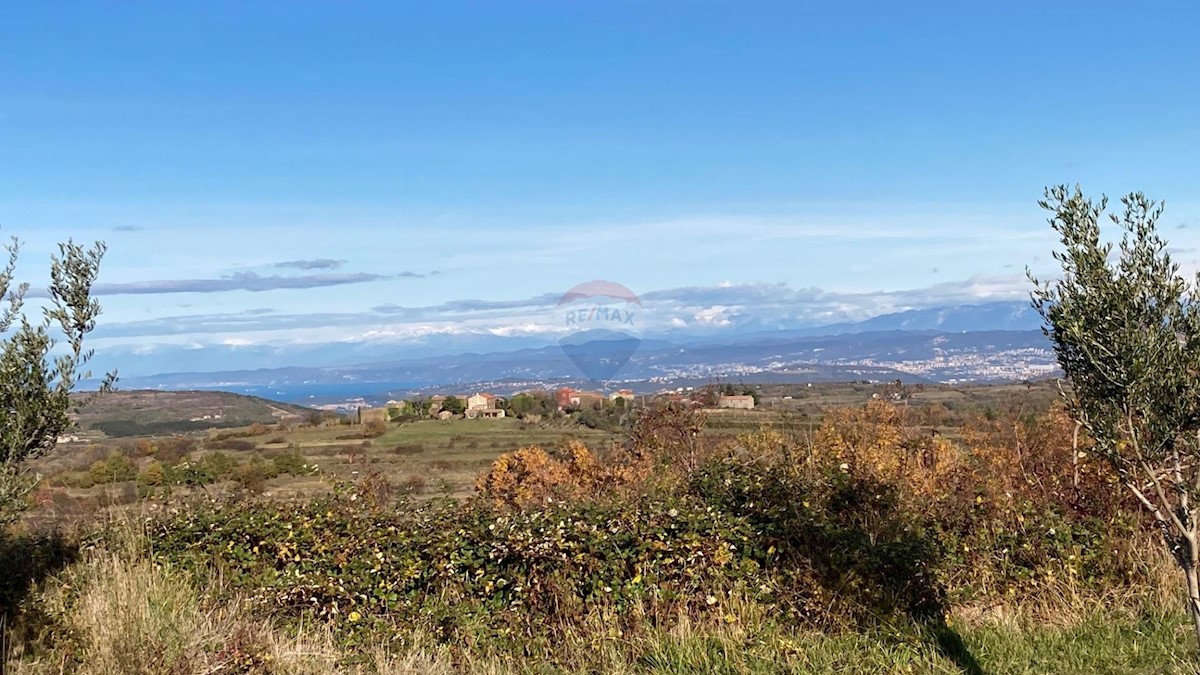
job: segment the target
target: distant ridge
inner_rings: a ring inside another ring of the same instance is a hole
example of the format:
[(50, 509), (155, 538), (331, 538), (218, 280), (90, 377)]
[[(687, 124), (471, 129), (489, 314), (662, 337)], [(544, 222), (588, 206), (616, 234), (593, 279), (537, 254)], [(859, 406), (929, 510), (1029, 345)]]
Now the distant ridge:
[[(622, 369), (602, 378), (631, 385), (664, 386), (668, 383), (712, 379), (817, 381), (905, 379), (909, 381), (948, 382), (1004, 381), (1030, 379), (1050, 374), (1056, 365), (1049, 343), (1039, 330), (940, 331), (895, 329), (843, 333), (835, 335), (798, 336), (787, 332), (763, 333), (746, 341), (679, 344), (660, 341), (641, 342)], [(534, 384), (585, 378), (564, 347), (552, 346), (518, 351), (393, 360), (336, 367), (247, 370), (212, 373), (166, 374), (129, 381), (129, 385), (197, 389), (219, 388), (294, 400), (348, 398), (378, 391), (409, 391), (451, 386), (516, 381)], [(957, 327), (963, 325), (934, 316), (918, 318)]]
[(247, 426), (254, 423), (272, 424), (282, 421), (295, 421), (312, 412), (311, 408), (264, 398), (222, 391), (119, 390), (98, 397), (78, 407), (75, 416), (80, 429), (100, 431), (111, 437), (120, 437), (182, 433), (211, 429)]

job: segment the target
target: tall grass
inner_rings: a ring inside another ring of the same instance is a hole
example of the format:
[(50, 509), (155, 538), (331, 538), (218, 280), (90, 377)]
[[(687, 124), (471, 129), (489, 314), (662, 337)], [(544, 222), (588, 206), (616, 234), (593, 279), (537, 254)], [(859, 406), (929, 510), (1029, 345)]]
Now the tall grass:
[(239, 601), (208, 604), (188, 574), (146, 557), (145, 534), (130, 520), (108, 527), (106, 541), (87, 550), (81, 559), (47, 582), (27, 602), (38, 611), (23, 614), (8, 633), (25, 638), (7, 645), (6, 672), (155, 675), (162, 674), (260, 672), (292, 673), (331, 672), (338, 655), (328, 631), (286, 633), (248, 615)]

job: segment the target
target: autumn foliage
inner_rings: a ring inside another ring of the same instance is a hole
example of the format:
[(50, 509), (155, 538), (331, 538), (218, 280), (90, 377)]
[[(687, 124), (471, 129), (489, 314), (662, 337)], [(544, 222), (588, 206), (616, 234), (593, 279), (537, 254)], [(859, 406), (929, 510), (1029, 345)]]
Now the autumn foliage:
[(478, 495), (462, 500), (412, 500), (367, 483), (343, 486), (333, 495), (302, 506), (242, 502), (190, 510), (155, 526), (156, 551), (163, 559), (203, 575), (215, 569), (233, 582), (232, 591), (286, 617), (334, 619), (352, 634), (420, 624), (445, 642), (533, 634), (551, 622), (570, 622), (600, 612), (668, 623), (684, 612), (696, 619), (721, 621), (735, 600), (789, 625), (844, 628), (899, 620), (937, 627), (954, 607), (1045, 606), (1083, 597), (1143, 596), (1160, 568), (1135, 543), (1148, 534), (1138, 512), (1120, 499), (1104, 466), (1091, 461), (1087, 444), (1061, 410), (988, 414), (959, 429), (933, 428), (927, 417), (880, 400), (863, 405), (829, 412), (808, 434), (771, 424), (739, 436), (708, 432), (702, 414), (666, 407), (638, 417), (625, 442), (598, 449), (570, 440), (551, 448), (528, 447), (503, 455), (477, 480)]

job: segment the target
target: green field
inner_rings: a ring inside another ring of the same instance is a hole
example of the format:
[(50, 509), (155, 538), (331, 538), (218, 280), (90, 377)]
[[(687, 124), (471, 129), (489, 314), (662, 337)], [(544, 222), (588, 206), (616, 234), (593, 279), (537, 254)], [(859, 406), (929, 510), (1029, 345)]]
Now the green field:
[[(534, 444), (549, 449), (572, 438), (598, 448), (617, 439), (615, 434), (575, 425), (557, 427), (525, 423), (514, 418), (488, 419), (421, 420), (390, 425), (385, 435), (370, 439), (354, 438), (360, 431), (359, 427), (338, 425), (324, 428), (301, 428), (287, 433), (258, 438), (258, 451), (268, 453), (296, 446), (305, 458), (317, 464), (327, 477), (352, 478), (368, 472), (377, 473), (394, 482), (422, 485), (421, 491), (462, 495), (473, 491), (475, 478), (501, 454)], [(315, 488), (320, 479), (281, 481), (271, 489), (273, 494), (286, 494)]]

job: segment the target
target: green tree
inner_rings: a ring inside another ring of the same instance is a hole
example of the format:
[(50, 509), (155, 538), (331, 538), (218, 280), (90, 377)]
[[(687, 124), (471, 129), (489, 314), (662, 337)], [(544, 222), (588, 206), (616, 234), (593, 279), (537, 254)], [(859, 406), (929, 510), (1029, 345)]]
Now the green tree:
[(209, 454), (204, 457), (203, 462), (207, 470), (215, 479), (219, 480), (230, 477), (237, 465), (237, 461), (220, 450)]
[(163, 485), (165, 477), (165, 473), (161, 463), (156, 460), (150, 462), (137, 476), (138, 483), (145, 486), (157, 487)]
[(455, 396), (449, 396), (441, 403), (441, 409), (444, 411), (448, 411), (456, 415), (462, 414), (466, 408), (465, 402)]
[[(78, 383), (92, 377), (86, 366), (93, 354), (84, 348), (84, 337), (94, 329), (101, 307), (91, 294), (106, 247), (100, 241), (88, 248), (69, 242), (59, 245), (59, 253), (51, 256), (51, 281), (46, 290), (40, 320), (32, 320), (24, 307), (29, 283), (14, 284), (16, 264), (21, 244), (15, 237), (5, 248), (9, 254), (7, 263), (0, 273), (0, 296), (7, 304), (0, 312), (0, 335), (6, 336), (0, 343), (0, 408), (5, 412), (0, 427), (0, 524), (12, 521), (25, 503), (25, 497), (35, 484), (22, 470), (23, 461), (49, 452), (72, 423), (68, 415), (71, 406), (70, 395)], [(117, 376), (111, 372), (102, 379), (99, 391), (109, 391)]]
[(1096, 449), (1108, 459), (1126, 490), (1152, 514), (1169, 551), (1182, 570), (1196, 636), (1200, 641), (1200, 544), (1197, 537), (1197, 501), (1200, 496), (1200, 277), (1190, 282), (1180, 274), (1155, 226), (1163, 208), (1139, 192), (1124, 197), (1122, 213), (1108, 216), (1123, 234), (1117, 247), (1102, 240), (1100, 224), (1107, 211), (1106, 197), (1094, 203), (1079, 191), (1060, 186), (1048, 189), (1039, 204), (1051, 214), (1049, 221), (1063, 247), (1053, 255), (1063, 269), (1061, 279), (1043, 283), (1028, 273), (1036, 287), (1031, 296), (1071, 389), (1063, 394), (1075, 419), (1093, 437)]

